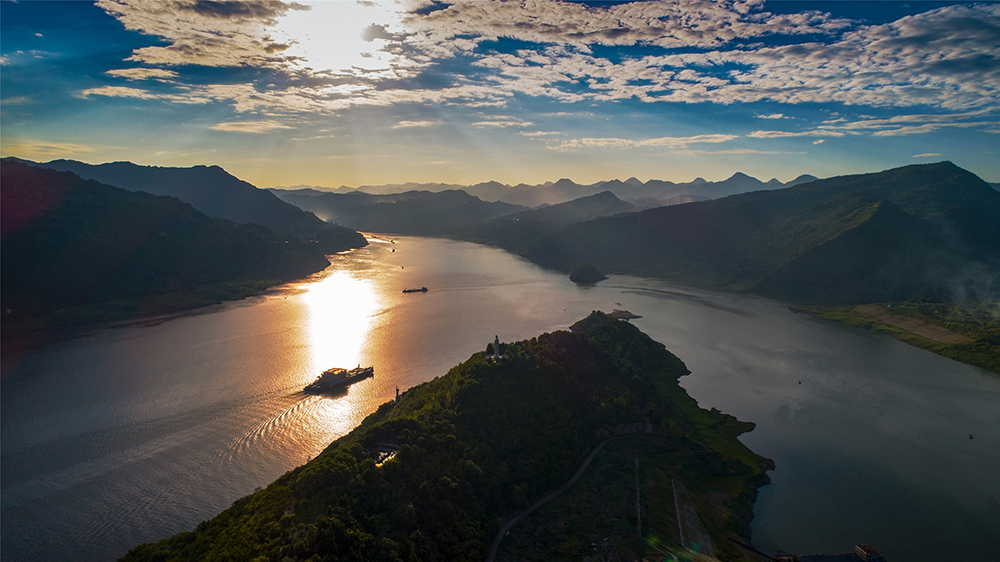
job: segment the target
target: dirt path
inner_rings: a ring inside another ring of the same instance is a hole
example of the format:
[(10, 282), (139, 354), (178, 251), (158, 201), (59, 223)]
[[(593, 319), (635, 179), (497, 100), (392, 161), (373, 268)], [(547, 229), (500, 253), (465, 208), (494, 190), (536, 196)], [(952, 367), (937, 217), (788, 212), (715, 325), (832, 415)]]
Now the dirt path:
[[(571, 478), (562, 486), (510, 520), (496, 535), (487, 558), (485, 562), (494, 562), (501, 542), (508, 532), (518, 523), (530, 514), (565, 492), (577, 482), (596, 457), (609, 442), (635, 436), (641, 433), (634, 433), (629, 435), (609, 437), (598, 444), (591, 452)], [(645, 429), (642, 434), (649, 434), (652, 428), (650, 423), (646, 422)]]
[(884, 305), (879, 304), (857, 305), (854, 310), (867, 316), (892, 326), (903, 329), (928, 339), (949, 345), (969, 343), (971, 339), (948, 329), (930, 324), (922, 320), (894, 313)]
[(675, 507), (681, 544), (682, 547), (692, 549), (713, 558), (717, 557), (717, 551), (710, 534), (702, 522), (696, 506), (691, 498), (690, 493), (682, 484), (671, 477), (671, 484), (674, 495)]

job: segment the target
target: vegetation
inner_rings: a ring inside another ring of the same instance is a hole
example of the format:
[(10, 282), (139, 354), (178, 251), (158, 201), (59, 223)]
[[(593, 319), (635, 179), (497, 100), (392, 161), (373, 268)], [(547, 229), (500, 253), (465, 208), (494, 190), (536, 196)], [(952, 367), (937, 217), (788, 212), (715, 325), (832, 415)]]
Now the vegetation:
[(56, 170), (72, 172), (86, 179), (91, 179), (127, 190), (176, 197), (208, 216), (224, 218), (240, 224), (258, 224), (312, 246), (326, 255), (364, 246), (368, 243), (363, 235), (351, 229), (325, 222), (314, 215), (281, 200), (269, 191), (260, 189), (231, 175), (219, 166), (196, 166), (188, 168), (141, 166), (128, 162), (118, 162), (95, 165), (69, 160), (57, 160), (44, 164), (34, 164)]
[(489, 203), (458, 189), (439, 192), (415, 191), (394, 194), (376, 195), (359, 192), (340, 194), (303, 189), (290, 191), (273, 190), (283, 200), (316, 214), (326, 220), (343, 224), (361, 230), (373, 232), (438, 236), (450, 234), (475, 224), (525, 209), (519, 206), (498, 202)]
[(808, 304), (835, 304), (919, 300), (949, 301), (969, 297), (984, 299), (1000, 291), (1000, 195), (974, 175), (947, 162), (937, 164), (905, 167), (874, 174), (831, 178), (784, 189), (754, 192), (713, 200), (666, 207), (578, 223), (538, 238), (521, 253), (533, 261), (568, 271), (581, 260), (592, 263), (603, 271), (657, 277), (702, 287), (759, 293)]
[[(1000, 374), (1000, 303), (948, 303), (913, 302), (909, 303), (877, 303), (879, 307), (886, 309), (888, 315), (874, 316), (865, 307), (849, 306), (814, 307), (795, 307), (793, 310), (829, 320), (888, 334), (901, 341), (931, 351), (958, 361), (988, 369)], [(962, 337), (948, 337), (933, 339), (934, 332), (921, 335), (910, 330), (921, 331), (922, 324), (937, 327)]]
[[(701, 410), (676, 382), (687, 370), (680, 360), (626, 322), (595, 313), (566, 332), (556, 332), (503, 346), (504, 360), (494, 363), (482, 351), (437, 379), (408, 390), (395, 402), (384, 404), (351, 433), (335, 442), (312, 461), (287, 473), (266, 488), (234, 503), (232, 507), (194, 530), (132, 549), (122, 561), (221, 560), (289, 561), (302, 560), (484, 560), (495, 535), (507, 520), (568, 480), (589, 451), (619, 425), (650, 422), (653, 432), (618, 442), (640, 441), (645, 460), (666, 459), (660, 467), (644, 463), (649, 501), (673, 504), (662, 488), (663, 477), (681, 479), (694, 495), (705, 524), (727, 559), (740, 560), (742, 555), (724, 536), (747, 539), (753, 501), (772, 463), (748, 450), (735, 437), (754, 426), (718, 412)], [(569, 527), (559, 532), (565, 541), (550, 544), (542, 555), (547, 559), (570, 555), (578, 531)], [(677, 543), (668, 520), (643, 525), (644, 536), (662, 544)], [(590, 529), (603, 525), (635, 531), (626, 514), (636, 512), (632, 504), (614, 522), (584, 513)], [(631, 541), (629, 551), (641, 554), (656, 548), (643, 541)], [(600, 477), (607, 472), (598, 466), (594, 474)], [(387, 460), (386, 450), (398, 451)]]
[(28, 166), (14, 161), (5, 161), (2, 170), (3, 198), (1, 246), (4, 261), (0, 289), (3, 311), (3, 333), (5, 347), (9, 338), (65, 326), (182, 310), (259, 293), (269, 286), (322, 270), (330, 263), (314, 249), (258, 225), (238, 225), (226, 220), (207, 217), (175, 198), (126, 191), (81, 178), (72, 174)]
[(600, 193), (545, 207), (520, 212), (479, 224), (456, 233), (461, 238), (478, 243), (497, 246), (512, 252), (522, 253), (528, 250), (540, 237), (557, 231), (570, 225), (597, 218), (634, 211), (636, 207), (619, 199), (608, 190)]
[(591, 264), (587, 263), (580, 263), (570, 275), (570, 280), (579, 284), (594, 284), (602, 280), (607, 279), (598, 269)]

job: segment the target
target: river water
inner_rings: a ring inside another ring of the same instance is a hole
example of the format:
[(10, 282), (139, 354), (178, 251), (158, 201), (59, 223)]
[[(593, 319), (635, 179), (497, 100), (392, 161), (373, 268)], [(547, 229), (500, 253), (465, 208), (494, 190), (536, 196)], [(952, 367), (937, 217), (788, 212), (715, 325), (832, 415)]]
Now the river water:
[[(563, 277), (496, 249), (447, 240), (403, 237), (374, 241), (366, 248), (335, 257), (327, 271), (256, 298), (212, 307), (193, 314), (97, 329), (2, 362), (2, 560), (114, 560), (134, 545), (191, 528), (312, 457), (401, 390), (438, 376), (494, 340), (511, 341), (566, 327), (596, 309), (626, 308), (644, 317), (632, 322), (684, 360), (692, 373), (681, 381), (704, 408), (715, 407), (758, 425), (741, 439), (777, 465), (756, 504), (753, 531), (757, 548), (804, 554), (850, 552), (857, 543), (875, 544), (890, 561), (992, 560), (1000, 545), (1000, 376), (873, 334), (796, 315), (772, 300), (683, 289), (657, 281), (615, 276), (594, 287), (577, 287)], [(339, 397), (308, 396), (299, 391), (324, 369), (373, 364), (377, 376), (355, 384)], [(429, 292), (404, 294), (400, 290), (423, 286)]]

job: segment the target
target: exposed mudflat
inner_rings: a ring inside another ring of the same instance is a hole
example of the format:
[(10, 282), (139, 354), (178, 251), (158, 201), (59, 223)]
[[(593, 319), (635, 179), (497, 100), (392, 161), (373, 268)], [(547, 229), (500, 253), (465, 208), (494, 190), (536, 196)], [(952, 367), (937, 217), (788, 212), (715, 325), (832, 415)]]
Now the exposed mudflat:
[(884, 305), (879, 304), (856, 305), (855, 310), (865, 315), (889, 325), (906, 330), (923, 337), (940, 343), (952, 345), (970, 343), (971, 339), (948, 329), (928, 323), (922, 320), (894, 313)]

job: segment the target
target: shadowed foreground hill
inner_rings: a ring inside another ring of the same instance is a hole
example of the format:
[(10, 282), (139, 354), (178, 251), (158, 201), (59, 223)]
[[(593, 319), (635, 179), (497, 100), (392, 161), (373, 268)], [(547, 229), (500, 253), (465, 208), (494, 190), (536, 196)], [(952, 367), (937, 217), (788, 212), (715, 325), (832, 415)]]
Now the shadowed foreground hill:
[(181, 310), (254, 294), (270, 285), (304, 276), (323, 269), (330, 263), (314, 249), (258, 225), (238, 225), (226, 220), (208, 217), (177, 199), (123, 190), (73, 175), (5, 160), (2, 169), (3, 200), (2, 213), (2, 296), (4, 336), (16, 335), (59, 326)]
[(282, 201), (269, 191), (260, 189), (231, 175), (219, 166), (196, 166), (188, 168), (141, 166), (128, 162), (118, 162), (95, 165), (69, 160), (56, 160), (48, 163), (35, 165), (61, 171), (68, 171), (87, 179), (91, 179), (129, 191), (141, 191), (158, 195), (177, 197), (206, 215), (223, 218), (242, 224), (250, 223), (263, 225), (278, 233), (296, 238), (315, 247), (323, 253), (330, 254), (367, 245), (364, 236), (348, 228), (324, 222), (314, 215)]
[(994, 300), (1000, 289), (1000, 194), (978, 177), (948, 162), (910, 166), (878, 173), (830, 178), (789, 188), (741, 194), (715, 200), (666, 207), (576, 224), (539, 239), (522, 254), (537, 262), (568, 270), (578, 263), (588, 261), (604, 271), (658, 277), (703, 287), (752, 292), (807, 302), (850, 303), (928, 299), (941, 301), (969, 299)]
[[(567, 481), (590, 450), (608, 436), (608, 429), (651, 425), (652, 430), (615, 441), (635, 448), (643, 468), (642, 510), (655, 503), (657, 512), (642, 522), (643, 539), (636, 538), (635, 502), (608, 516), (604, 508), (581, 505), (578, 513), (588, 515), (582, 526), (562, 529), (563, 544), (544, 548), (543, 559), (554, 559), (587, 542), (592, 532), (623, 537), (615, 547), (626, 560), (653, 553), (654, 544), (678, 549), (677, 521), (659, 506), (674, 506), (670, 477), (687, 486), (693, 499), (681, 505), (695, 506), (724, 560), (743, 560), (743, 555), (725, 536), (746, 540), (756, 488), (766, 483), (771, 462), (751, 452), (735, 438), (754, 426), (714, 411), (701, 410), (676, 382), (687, 371), (682, 362), (633, 326), (595, 312), (566, 332), (556, 332), (503, 346), (504, 359), (495, 364), (481, 351), (443, 376), (406, 391), (398, 401), (384, 404), (348, 435), (336, 441), (312, 461), (287, 473), (263, 490), (235, 502), (232, 507), (194, 530), (133, 549), (122, 560), (127, 562), (196, 560), (269, 561), (483, 561), (495, 536), (507, 520)], [(631, 448), (625, 477), (618, 490), (636, 490)], [(386, 461), (385, 450), (399, 449)]]

